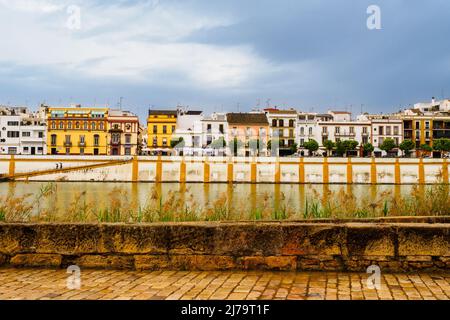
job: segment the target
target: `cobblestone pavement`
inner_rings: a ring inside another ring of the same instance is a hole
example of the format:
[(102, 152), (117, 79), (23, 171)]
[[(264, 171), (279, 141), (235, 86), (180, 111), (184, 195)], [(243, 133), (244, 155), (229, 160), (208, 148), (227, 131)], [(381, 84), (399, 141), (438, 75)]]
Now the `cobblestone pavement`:
[(380, 290), (367, 288), (368, 273), (304, 272), (260, 272), (256, 271), (242, 272), (217, 272), (171, 271), (144, 272), (105, 270), (81, 270), (81, 289), (67, 289), (67, 279), (70, 275), (64, 270), (38, 269), (0, 269), (0, 299), (120, 299), (148, 299), (157, 300), (166, 299), (172, 300), (179, 299), (252, 299), (344, 299), (393, 299), (398, 300), (415, 299), (450, 299), (450, 274), (382, 274)]

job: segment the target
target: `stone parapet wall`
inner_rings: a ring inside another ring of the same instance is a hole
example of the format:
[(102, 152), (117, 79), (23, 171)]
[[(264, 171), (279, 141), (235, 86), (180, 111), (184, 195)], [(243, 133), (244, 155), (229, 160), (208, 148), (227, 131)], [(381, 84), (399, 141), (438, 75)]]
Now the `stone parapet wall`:
[[(449, 183), (448, 159), (411, 159), (369, 158), (288, 158), (266, 157), (258, 158), (230, 157), (160, 157), (142, 156), (138, 157), (76, 156), (0, 156), (0, 177), (12, 177), (17, 180), (42, 181), (118, 181), (151, 182), (250, 183), (299, 183), (380, 184), (418, 184)], [(63, 172), (55, 169), (57, 163), (63, 164)], [(128, 160), (128, 163), (116, 163), (121, 160)]]
[(12, 224), (0, 223), (0, 264), (21, 267), (66, 267), (73, 264), (86, 268), (103, 268), (149, 270), (291, 270), (364, 271), (369, 265), (376, 264), (383, 270), (391, 272), (425, 270), (450, 270), (450, 223), (378, 223), (334, 223), (264, 222), (244, 223), (174, 223), (131, 225), (123, 224)]

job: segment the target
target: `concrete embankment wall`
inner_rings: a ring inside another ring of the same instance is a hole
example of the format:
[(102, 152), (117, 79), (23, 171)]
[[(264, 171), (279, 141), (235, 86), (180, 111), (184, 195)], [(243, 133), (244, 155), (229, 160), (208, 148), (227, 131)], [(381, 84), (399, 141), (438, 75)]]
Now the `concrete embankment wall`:
[(0, 265), (22, 267), (66, 267), (70, 265), (77, 265), (82, 268), (101, 268), (151, 270), (302, 270), (365, 271), (367, 267), (374, 264), (380, 267), (381, 271), (392, 272), (420, 270), (425, 271), (450, 271), (450, 224), (437, 220), (433, 223), (399, 223), (386, 221), (382, 222), (362, 223), (302, 223), (298, 222), (220, 223), (174, 223), (137, 225), (115, 224), (10, 224), (0, 223)]
[[(174, 182), (225, 182), (248, 183), (349, 183), (372, 184), (405, 184), (449, 182), (448, 163), (447, 159), (428, 159), (340, 158), (281, 158), (269, 157), (265, 158), (221, 157), (136, 157), (130, 163), (100, 167), (77, 169), (76, 167), (105, 163), (112, 161), (131, 159), (130, 157), (91, 156), (87, 157), (65, 156), (0, 156), (0, 175), (5, 176), (44, 171), (43, 174), (17, 178), (18, 180), (57, 181), (109, 181)], [(44, 170), (54, 170), (57, 163), (62, 163), (64, 170), (73, 167), (74, 171), (64, 172), (49, 172)]]

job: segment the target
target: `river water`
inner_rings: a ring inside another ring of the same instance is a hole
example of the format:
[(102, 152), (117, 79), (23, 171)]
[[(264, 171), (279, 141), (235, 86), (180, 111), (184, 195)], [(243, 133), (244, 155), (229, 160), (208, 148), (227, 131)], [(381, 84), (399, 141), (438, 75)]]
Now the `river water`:
[[(94, 182), (53, 182), (55, 193), (45, 201), (55, 202), (57, 207), (63, 209), (69, 206), (79, 194), (83, 194), (87, 203), (91, 203), (98, 207), (107, 207), (115, 199), (121, 199), (134, 208), (142, 207), (151, 200), (155, 193), (162, 198), (162, 201), (170, 200), (170, 194), (174, 195), (188, 205), (196, 205), (200, 207), (205, 207), (213, 205), (221, 198), (226, 198), (228, 203), (235, 208), (253, 208), (263, 205), (271, 207), (276, 207), (283, 203), (295, 210), (302, 210), (306, 202), (322, 199), (328, 197), (336, 197), (339, 192), (355, 196), (356, 201), (371, 200), (390, 195), (408, 195), (414, 186), (408, 185), (395, 186), (391, 185), (335, 185), (263, 184), (225, 184), (213, 183), (209, 184), (195, 183), (180, 184), (176, 183), (116, 183)], [(32, 202), (39, 194), (41, 189), (50, 184), (41, 182), (13, 182), (9, 183), (0, 183), (0, 199), (10, 195), (17, 197), (28, 195), (28, 199)]]

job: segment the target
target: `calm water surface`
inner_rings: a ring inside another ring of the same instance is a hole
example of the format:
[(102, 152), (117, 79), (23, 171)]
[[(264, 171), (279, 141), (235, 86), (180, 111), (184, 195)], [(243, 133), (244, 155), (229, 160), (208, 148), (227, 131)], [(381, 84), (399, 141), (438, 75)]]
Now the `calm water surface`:
[[(315, 185), (237, 184), (231, 185), (227, 184), (175, 183), (116, 183), (94, 182), (55, 182), (56, 192), (49, 201), (56, 201), (58, 208), (67, 208), (76, 196), (85, 193), (85, 198), (88, 203), (93, 203), (99, 208), (108, 206), (113, 198), (125, 200), (132, 207), (144, 206), (155, 192), (162, 196), (163, 201), (168, 200), (170, 192), (174, 192), (188, 205), (194, 204), (201, 207), (211, 206), (221, 197), (226, 197), (234, 208), (254, 208), (260, 206), (264, 203), (274, 207), (282, 203), (296, 210), (301, 210), (304, 206), (306, 201), (317, 200), (327, 195), (333, 197), (341, 190), (354, 195), (358, 201), (379, 198), (382, 194), (399, 195), (408, 195), (413, 187), (409, 185), (396, 186), (392, 185)], [(0, 198), (12, 193), (15, 197), (30, 194), (28, 200), (32, 201), (39, 193), (39, 189), (49, 183), (37, 182), (14, 182), (12, 183), (0, 183)]]

